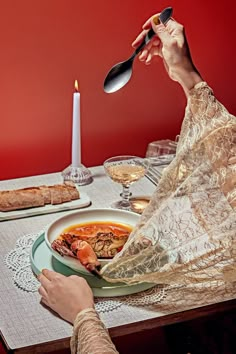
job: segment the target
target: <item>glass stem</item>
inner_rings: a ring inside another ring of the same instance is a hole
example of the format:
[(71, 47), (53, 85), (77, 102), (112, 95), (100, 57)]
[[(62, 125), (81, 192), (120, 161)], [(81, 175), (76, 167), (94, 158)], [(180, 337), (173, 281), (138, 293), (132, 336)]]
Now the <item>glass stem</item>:
[(122, 207), (127, 208), (131, 207), (130, 206), (129, 197), (130, 199), (130, 194), (129, 185), (127, 186), (128, 185), (123, 185), (123, 190), (121, 194), (122, 200)]

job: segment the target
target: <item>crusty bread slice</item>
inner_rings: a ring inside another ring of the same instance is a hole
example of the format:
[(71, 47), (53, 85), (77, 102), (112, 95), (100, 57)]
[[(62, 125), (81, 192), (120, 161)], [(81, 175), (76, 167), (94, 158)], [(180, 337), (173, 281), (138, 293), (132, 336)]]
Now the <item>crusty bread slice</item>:
[(59, 188), (55, 185), (53, 186), (49, 186), (49, 188), (51, 195), (51, 204), (53, 204), (53, 205), (62, 203), (61, 193)]
[(75, 185), (70, 182), (65, 182), (66, 187), (67, 185), (67, 190), (68, 190), (71, 196), (71, 199), (74, 200), (78, 199), (80, 198), (80, 194), (78, 190)]
[(64, 185), (58, 185), (54, 186), (59, 190), (57, 191), (60, 191), (62, 202), (62, 203), (67, 202), (72, 200), (71, 195), (69, 191), (67, 186), (63, 184)]
[(41, 186), (39, 188), (41, 192), (43, 195), (44, 199), (44, 203), (46, 204), (50, 204), (51, 202), (51, 195), (49, 187), (45, 185)]

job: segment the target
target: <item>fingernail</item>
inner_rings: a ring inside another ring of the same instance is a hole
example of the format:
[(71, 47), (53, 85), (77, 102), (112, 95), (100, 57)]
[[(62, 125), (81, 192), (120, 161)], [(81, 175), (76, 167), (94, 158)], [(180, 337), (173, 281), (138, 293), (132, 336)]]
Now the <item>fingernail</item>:
[(144, 60), (144, 57), (142, 53), (139, 57), (139, 60), (142, 61)]
[(154, 24), (156, 25), (160, 24), (159, 16), (157, 15), (155, 15), (155, 17), (154, 15), (152, 19)]

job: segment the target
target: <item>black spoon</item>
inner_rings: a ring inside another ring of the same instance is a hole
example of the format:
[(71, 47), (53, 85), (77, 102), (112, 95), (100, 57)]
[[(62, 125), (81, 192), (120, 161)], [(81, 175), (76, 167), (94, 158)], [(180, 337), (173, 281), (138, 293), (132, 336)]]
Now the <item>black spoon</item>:
[[(118, 90), (127, 84), (132, 74), (132, 68), (133, 62), (138, 53), (142, 50), (155, 34), (152, 28), (151, 28), (146, 35), (144, 39), (138, 48), (134, 52), (131, 57), (127, 60), (119, 63), (112, 67), (108, 73), (105, 79), (104, 84), (104, 91), (107, 93), (112, 93)], [(173, 9), (169, 7), (163, 10), (159, 16), (159, 20), (164, 24), (169, 20), (172, 15)]]

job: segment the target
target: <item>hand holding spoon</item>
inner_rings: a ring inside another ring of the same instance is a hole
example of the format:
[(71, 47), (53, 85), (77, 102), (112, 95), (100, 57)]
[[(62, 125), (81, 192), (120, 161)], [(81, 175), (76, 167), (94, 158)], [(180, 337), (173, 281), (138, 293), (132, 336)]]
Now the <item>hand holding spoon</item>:
[[(147, 33), (144, 39), (138, 48), (134, 52), (131, 57), (127, 60), (119, 63), (112, 67), (108, 73), (105, 79), (104, 84), (104, 91), (107, 93), (112, 93), (118, 90), (127, 84), (131, 77), (132, 73), (132, 68), (133, 62), (135, 58), (151, 39), (155, 34), (152, 27)], [(158, 18), (161, 23), (165, 24), (169, 20), (172, 15), (173, 10), (170, 6), (162, 11)]]

